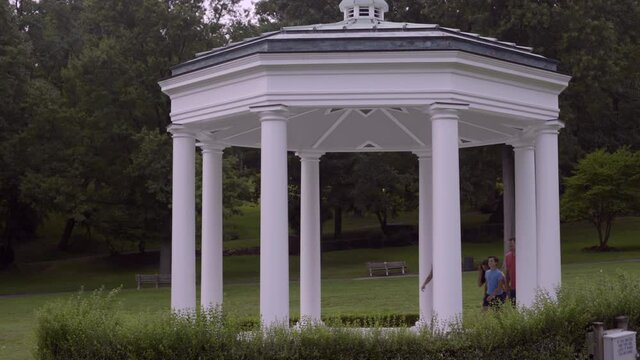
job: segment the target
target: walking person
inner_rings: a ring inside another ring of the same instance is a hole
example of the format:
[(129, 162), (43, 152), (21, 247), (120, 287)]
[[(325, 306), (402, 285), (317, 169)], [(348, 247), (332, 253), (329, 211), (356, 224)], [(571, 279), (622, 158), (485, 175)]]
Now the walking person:
[(486, 278), (485, 274), (488, 269), (489, 271), (488, 260), (489, 259), (484, 259), (481, 264), (478, 268), (477, 281), (477, 286), (479, 287), (483, 287), (483, 295), (482, 299), (483, 306), (483, 310), (485, 310), (489, 307), (484, 305), (486, 296), (487, 289)]
[(430, 271), (430, 272), (427, 277), (424, 281), (421, 286), (421, 291), (424, 291), (427, 285), (429, 284), (433, 277), (433, 266)]
[(486, 285), (487, 285), (485, 298), (483, 302), (483, 307), (493, 307), (498, 308), (505, 302), (506, 296), (505, 287), (506, 287), (504, 274), (502, 272), (498, 267), (499, 263), (499, 259), (494, 256), (490, 256), (488, 259), (489, 270), (485, 271)]

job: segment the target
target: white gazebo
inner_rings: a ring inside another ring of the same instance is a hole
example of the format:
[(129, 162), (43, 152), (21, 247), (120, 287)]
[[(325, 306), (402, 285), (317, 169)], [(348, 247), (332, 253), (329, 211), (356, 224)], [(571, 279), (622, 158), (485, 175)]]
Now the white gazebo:
[(289, 323), (289, 286), (287, 192), (287, 151), (295, 152), (301, 161), (301, 211), (300, 300), (301, 316), (319, 322), (321, 311), (320, 223), (319, 208), (319, 161), (326, 152), (413, 152), (419, 163), (419, 278), (416, 289), (433, 268), (433, 279), (425, 292), (420, 292), (420, 318), (427, 322), (435, 314), (440, 321), (455, 320), (462, 312), (460, 204), (459, 185), (459, 148), (509, 143), (515, 150), (515, 165), (518, 298), (522, 306), (532, 305), (537, 288), (552, 293), (561, 282), (560, 257), (558, 158), (559, 107), (557, 98), (571, 79), (557, 71), (557, 62), (531, 52), (530, 48), (436, 25), (386, 22), (383, 18), (389, 7), (384, 0), (344, 0), (340, 5), (345, 19), (338, 23), (291, 27), (199, 54), (192, 60), (174, 67), (170, 78), (160, 81), (163, 92), (170, 96), (173, 143), (172, 308), (177, 311), (196, 308), (195, 215), (195, 146), (201, 147), (203, 156), (201, 307), (222, 305), (222, 151), (229, 146), (261, 148), (260, 293), (260, 312), (264, 325)]

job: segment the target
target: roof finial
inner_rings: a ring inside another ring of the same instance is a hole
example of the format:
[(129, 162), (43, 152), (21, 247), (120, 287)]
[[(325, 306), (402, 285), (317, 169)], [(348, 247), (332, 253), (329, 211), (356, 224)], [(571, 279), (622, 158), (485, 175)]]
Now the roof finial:
[(339, 6), (344, 15), (344, 21), (363, 19), (378, 20), (380, 21), (384, 20), (384, 14), (389, 11), (389, 6), (385, 0), (343, 0)]

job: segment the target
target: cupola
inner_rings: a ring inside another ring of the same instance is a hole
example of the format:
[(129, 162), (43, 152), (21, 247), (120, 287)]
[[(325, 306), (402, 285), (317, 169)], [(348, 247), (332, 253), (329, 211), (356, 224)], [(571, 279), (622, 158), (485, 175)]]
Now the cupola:
[(364, 19), (384, 21), (384, 14), (389, 11), (389, 6), (385, 0), (343, 0), (339, 6), (344, 15), (344, 21)]

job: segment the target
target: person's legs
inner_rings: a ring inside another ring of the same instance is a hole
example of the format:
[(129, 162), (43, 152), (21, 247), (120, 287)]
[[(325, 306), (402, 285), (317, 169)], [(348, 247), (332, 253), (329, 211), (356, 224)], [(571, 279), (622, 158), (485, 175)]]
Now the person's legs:
[(497, 310), (500, 309), (505, 302), (506, 298), (506, 293), (501, 293), (503, 294), (497, 295), (489, 302), (489, 306), (492, 308)]
[(483, 298), (482, 305), (482, 310), (484, 311), (488, 309), (490, 305), (490, 302), (488, 300), (489, 295), (487, 295), (485, 294)]

